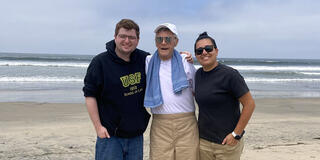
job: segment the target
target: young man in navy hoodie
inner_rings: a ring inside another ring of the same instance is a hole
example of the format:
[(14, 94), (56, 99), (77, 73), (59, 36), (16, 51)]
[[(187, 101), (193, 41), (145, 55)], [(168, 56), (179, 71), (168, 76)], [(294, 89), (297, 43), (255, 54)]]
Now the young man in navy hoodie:
[(145, 69), (145, 60), (148, 53), (136, 48), (139, 41), (139, 26), (133, 21), (129, 19), (123, 19), (117, 23), (115, 31), (114, 40), (109, 41), (106, 45), (107, 51), (101, 53), (93, 58), (89, 66), (85, 77), (83, 90), (85, 98), (87, 109), (97, 134), (96, 149), (95, 160), (143, 160), (143, 134), (148, 124), (150, 116), (144, 107), (143, 103), (146, 84)]

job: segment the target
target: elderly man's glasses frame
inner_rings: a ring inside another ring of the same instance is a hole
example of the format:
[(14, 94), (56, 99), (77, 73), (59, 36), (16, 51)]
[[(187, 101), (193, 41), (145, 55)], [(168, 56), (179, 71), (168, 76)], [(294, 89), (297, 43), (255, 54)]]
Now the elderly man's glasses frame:
[(171, 40), (175, 37), (157, 37), (155, 38), (156, 42), (156, 43), (160, 44), (161, 43), (164, 41), (165, 41), (165, 43), (169, 44), (173, 41)]

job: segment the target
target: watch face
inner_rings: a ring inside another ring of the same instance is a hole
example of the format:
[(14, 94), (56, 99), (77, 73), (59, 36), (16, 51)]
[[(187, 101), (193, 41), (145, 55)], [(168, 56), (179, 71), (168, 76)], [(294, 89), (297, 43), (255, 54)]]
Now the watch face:
[(244, 129), (241, 135), (238, 135), (234, 132), (232, 132), (232, 136), (237, 140), (240, 140), (244, 134), (245, 133)]
[(237, 135), (235, 137), (236, 140), (240, 140), (241, 138), (241, 136)]

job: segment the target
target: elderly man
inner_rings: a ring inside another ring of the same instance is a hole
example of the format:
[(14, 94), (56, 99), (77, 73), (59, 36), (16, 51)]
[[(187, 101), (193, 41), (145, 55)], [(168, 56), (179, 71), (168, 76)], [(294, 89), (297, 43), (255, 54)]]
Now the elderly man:
[(146, 92), (144, 102), (145, 107), (150, 107), (153, 115), (150, 136), (150, 160), (194, 160), (198, 159), (199, 142), (197, 122), (194, 111), (195, 111), (195, 107), (193, 97), (194, 80), (195, 70), (194, 66), (186, 61), (184, 55), (180, 55), (174, 48), (178, 45), (178, 33), (175, 25), (169, 23), (165, 23), (159, 25), (155, 30), (155, 42), (157, 49), (151, 58), (149, 55), (146, 60), (147, 84)]

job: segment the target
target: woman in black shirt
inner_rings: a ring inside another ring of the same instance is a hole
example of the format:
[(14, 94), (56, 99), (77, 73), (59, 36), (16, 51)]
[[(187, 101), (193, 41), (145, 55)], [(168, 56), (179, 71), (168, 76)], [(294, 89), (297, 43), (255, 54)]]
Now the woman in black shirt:
[[(241, 139), (244, 133), (244, 130), (255, 108), (255, 103), (243, 78), (238, 71), (228, 66), (221, 64), (217, 61), (218, 49), (214, 39), (209, 36), (205, 33), (200, 34), (195, 43), (195, 54), (197, 59), (202, 66), (196, 73), (195, 82), (195, 98), (199, 108), (199, 118), (198, 122), (200, 138), (200, 160), (212, 160), (227, 159), (234, 160), (239, 159), (243, 149), (243, 139)], [(242, 104), (243, 108), (240, 113), (240, 103)]]

